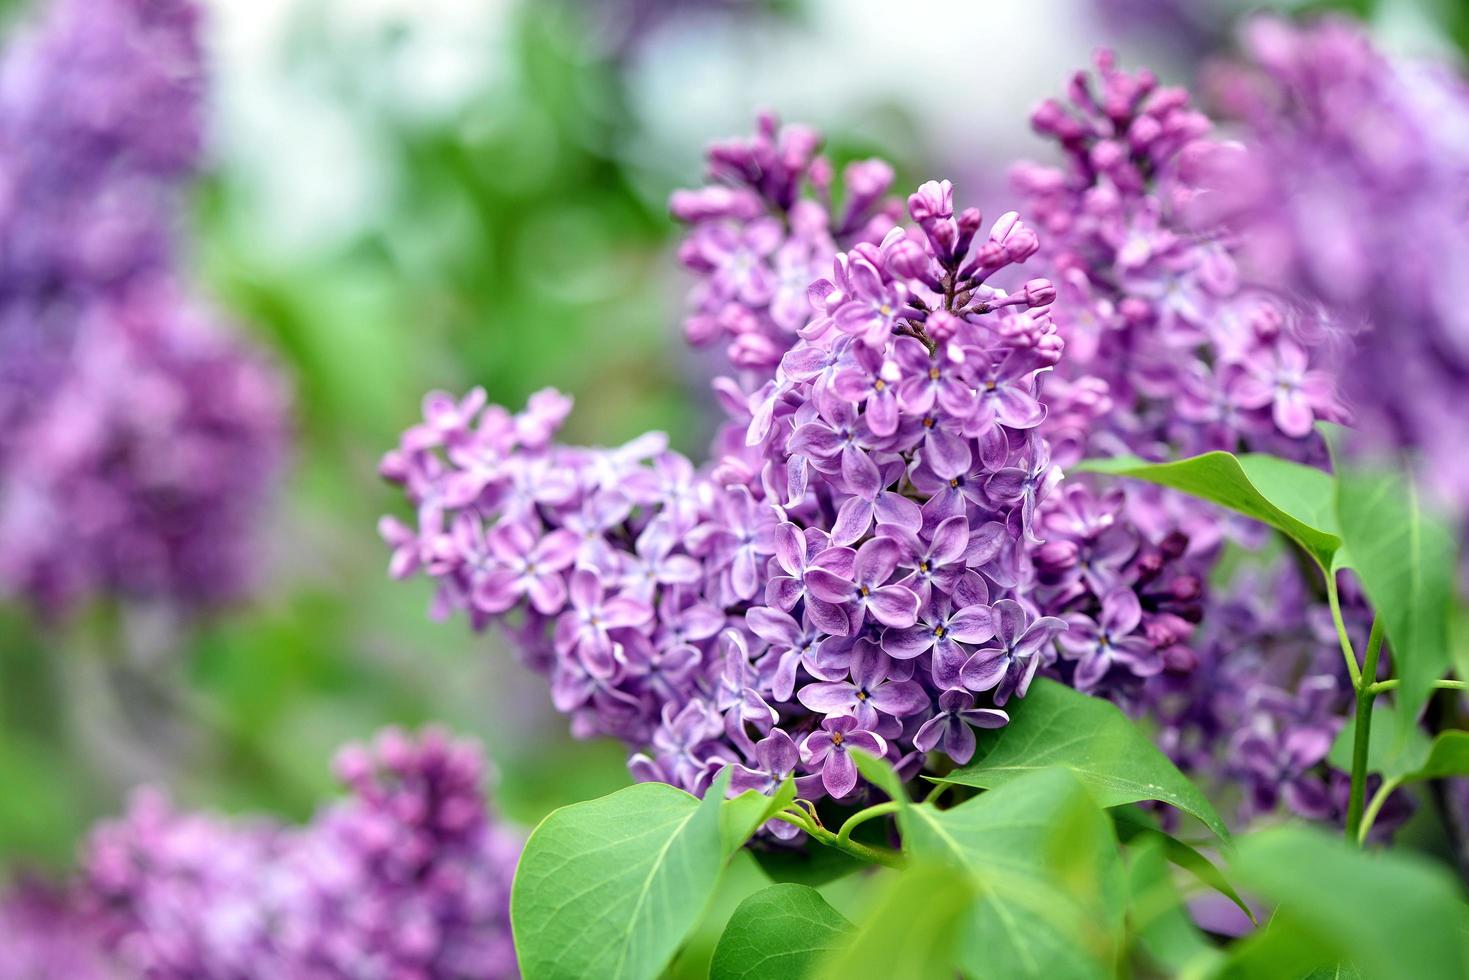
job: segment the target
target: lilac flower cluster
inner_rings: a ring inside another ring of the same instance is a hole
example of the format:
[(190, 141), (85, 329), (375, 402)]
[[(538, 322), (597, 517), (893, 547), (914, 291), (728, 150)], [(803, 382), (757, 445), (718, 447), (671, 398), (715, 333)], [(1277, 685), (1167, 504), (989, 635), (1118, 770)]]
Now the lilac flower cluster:
[(0, 959), (0, 980), (45, 980), (50, 977), (71, 980), (121, 980), (125, 976), (102, 950), (98, 923), (79, 908), (73, 895), (34, 880), (24, 879), (12, 885), (0, 900), (0, 947), (5, 953)]
[(195, 170), (201, 141), (201, 61), (197, 8), (188, 0), (59, 0), (7, 51), (0, 72), (0, 267), (0, 593), (23, 596), (50, 613), (98, 595), (162, 598), (184, 605), (230, 598), (245, 586), (248, 530), (279, 470), (286, 434), (286, 394), (274, 368), (230, 334), (180, 286), (172, 240), (182, 184)]
[(709, 186), (675, 192), (669, 206), (674, 217), (692, 227), (679, 251), (681, 262), (699, 277), (690, 299), (694, 310), (683, 323), (687, 340), (697, 348), (724, 338), (728, 361), (737, 367), (770, 374), (811, 317), (807, 287), (823, 275), (839, 248), (878, 242), (902, 215), (897, 203), (887, 197), (894, 177), (891, 166), (877, 159), (854, 162), (843, 171), (841, 207), (833, 200), (833, 164), (819, 153), (822, 137), (808, 126), (780, 125), (771, 115), (760, 116), (754, 137), (715, 144), (708, 152)]
[(0, 464), (16, 425), (64, 370), (85, 305), (97, 294), (168, 265), (170, 213), (176, 205), (177, 184), (195, 168), (202, 132), (199, 94), (201, 67), (195, 8), (189, 0), (100, 0), (57, 0), (40, 22), (13, 39), (0, 66), (0, 295)]
[[(1164, 460), (1214, 449), (1264, 451), (1316, 463), (1323, 451), (1311, 431), (1315, 419), (1343, 417), (1328, 368), (1339, 361), (1333, 329), (1276, 290), (1241, 284), (1239, 243), (1215, 227), (1198, 228), (1197, 161), (1224, 152), (1184, 91), (1161, 87), (1149, 72), (1124, 73), (1104, 51), (1096, 80), (1079, 73), (1070, 86), (1069, 107), (1048, 101), (1033, 116), (1036, 131), (1058, 143), (1067, 162), (1057, 169), (1022, 164), (1015, 176), (1050, 235), (1038, 261), (1062, 286), (1057, 323), (1068, 354), (1047, 383), (1053, 409), (1044, 426), (1063, 458), (1130, 454)], [(1249, 615), (1238, 596), (1210, 585), (1224, 542), (1251, 544), (1251, 532), (1209, 506), (1160, 488), (1125, 484), (1102, 492), (1072, 479), (1040, 514), (1047, 541), (1036, 556), (1040, 608), (1070, 622), (1061, 646), (1079, 658), (1071, 682), (1161, 722), (1164, 746), (1184, 768), (1246, 790), (1245, 820), (1282, 808), (1312, 819), (1342, 819), (1347, 776), (1324, 763), (1332, 739), (1353, 706), (1334, 631), (1307, 628), (1328, 615), (1324, 603), (1304, 590), (1297, 569), (1282, 555), (1276, 575), (1290, 587), (1269, 614)], [(1232, 748), (1223, 755), (1208, 748), (1227, 741)]]
[[(544, 391), (519, 416), (486, 405), (482, 391), (459, 402), (437, 393), (381, 469), (418, 510), (417, 526), (383, 520), (397, 576), (422, 570), (438, 582), (436, 609), (465, 611), (476, 627), (502, 617), (529, 661), (550, 675), (553, 699), (579, 735), (612, 734), (632, 745), (635, 775), (702, 792), (719, 768), (735, 764), (737, 788), (769, 786), (794, 772), (808, 798), (849, 796), (859, 782), (849, 748), (881, 753), (911, 774), (935, 748), (964, 763), (974, 752), (973, 728), (1003, 725), (1008, 700), (1022, 696), (1066, 623), (1039, 615), (1029, 595), (1037, 509), (1060, 477), (1038, 428), (1047, 416), (1037, 381), (1062, 355), (1049, 310), (1055, 290), (1042, 278), (1004, 289), (994, 284), (1038, 249), (1036, 235), (1011, 212), (984, 231), (977, 209), (954, 210), (949, 182), (926, 182), (907, 202), (914, 226), (896, 226), (881, 199), (891, 175), (870, 161), (848, 170), (844, 218), (830, 223), (829, 179), (813, 134), (763, 118), (755, 140), (717, 145), (710, 153), (715, 185), (675, 196), (674, 211), (693, 224), (683, 255), (702, 276), (689, 329), (695, 341), (727, 334), (738, 377), (714, 383), (728, 421), (715, 439), (713, 464), (699, 471), (651, 435), (615, 450), (571, 449), (550, 442), (570, 403)], [(831, 277), (800, 284), (801, 309), (781, 289), (773, 256), (780, 247), (824, 257)]]
[(78, 901), (100, 930), (100, 945), (125, 974), (164, 980), (175, 978), (276, 976), (325, 979), (362, 977), (505, 978), (517, 976), (509, 923), (509, 887), (521, 844), (493, 819), (481, 798), (484, 765), (476, 747), (429, 728), (415, 739), (391, 728), (379, 734), (372, 748), (349, 746), (338, 756), (337, 774), (352, 794), (301, 828), (177, 811), (156, 791), (140, 791), (123, 818), (97, 827), (85, 849)]
[[(1336, 824), (1344, 824), (1351, 777), (1327, 762), (1327, 755), (1353, 709), (1354, 694), (1345, 674), (1329, 609), (1308, 590), (1301, 568), (1292, 562), (1277, 562), (1244, 572), (1214, 596), (1195, 642), (1199, 666), (1189, 674), (1161, 676), (1148, 694), (1162, 747), (1185, 769), (1212, 779), (1220, 793), (1238, 796), (1240, 822), (1244, 824), (1279, 812)], [(1343, 618), (1358, 649), (1366, 642), (1371, 613), (1353, 579), (1343, 580)], [(1391, 795), (1373, 831), (1376, 836), (1387, 838), (1412, 811), (1410, 798), (1401, 793)]]
[(1050, 245), (1041, 258), (1061, 289), (1062, 328), (1069, 354), (1057, 373), (1058, 405), (1050, 420), (1058, 445), (1093, 454), (1135, 453), (1151, 459), (1245, 446), (1299, 457), (1305, 450), (1290, 443), (1310, 437), (1316, 419), (1340, 420), (1343, 416), (1322, 358), (1321, 325), (1269, 292), (1242, 286), (1233, 245), (1214, 229), (1196, 230), (1185, 212), (1200, 193), (1191, 161), (1215, 151), (1208, 119), (1192, 107), (1186, 91), (1160, 85), (1149, 71), (1122, 72), (1108, 51), (1098, 55), (1096, 79), (1078, 72), (1069, 87), (1069, 105), (1047, 100), (1031, 117), (1035, 130), (1058, 144), (1067, 160), (1060, 168), (1022, 163), (1013, 173)]
[(1245, 245), (1246, 272), (1254, 279), (1291, 291), (1305, 302), (1322, 306), (1343, 328), (1355, 332), (1356, 351), (1344, 367), (1343, 382), (1360, 424), (1379, 451), (1394, 452), (1404, 446), (1419, 453), (1431, 487), (1462, 517), (1469, 509), (1469, 467), (1461, 450), (1469, 439), (1465, 413), (1452, 410), (1469, 381), (1469, 300), (1462, 271), (1469, 260), (1469, 91), (1461, 74), (1447, 66), (1391, 60), (1375, 49), (1361, 27), (1345, 19), (1324, 18), (1299, 26), (1275, 17), (1252, 20), (1245, 36), (1248, 61), (1218, 68), (1211, 86), (1225, 116), (1239, 123), (1244, 144), (1222, 149), (1204, 159), (1208, 218), (1223, 218)]
[(282, 463), (287, 395), (271, 364), (227, 335), (169, 284), (157, 280), (131, 288), (126, 295), (93, 304), (79, 332), (67, 371), (15, 440), (11, 470), (0, 475), (0, 589), (27, 595), (44, 608), (56, 611), (94, 594), (144, 598), (163, 596), (182, 604), (213, 604), (236, 596), (251, 561), (251, 533)]

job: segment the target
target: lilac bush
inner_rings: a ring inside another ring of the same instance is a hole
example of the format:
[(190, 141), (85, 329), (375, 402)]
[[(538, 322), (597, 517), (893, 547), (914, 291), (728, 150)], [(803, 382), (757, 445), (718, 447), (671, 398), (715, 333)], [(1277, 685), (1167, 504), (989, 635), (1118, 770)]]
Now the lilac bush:
[(56, 614), (95, 597), (162, 600), (187, 608), (232, 599), (248, 585), (257, 519), (281, 468), (287, 436), (287, 393), (275, 366), (224, 326), (216, 313), (190, 295), (173, 250), (183, 187), (197, 169), (203, 133), (199, 10), (187, 0), (60, 0), (6, 52), (0, 73), (0, 237), (0, 590)]

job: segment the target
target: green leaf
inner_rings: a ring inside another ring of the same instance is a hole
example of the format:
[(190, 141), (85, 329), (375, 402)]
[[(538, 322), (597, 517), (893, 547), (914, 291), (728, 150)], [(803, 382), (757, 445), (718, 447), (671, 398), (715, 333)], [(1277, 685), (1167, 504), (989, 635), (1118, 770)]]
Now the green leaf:
[(755, 832), (776, 813), (784, 809), (795, 798), (795, 786), (793, 778), (787, 777), (773, 795), (767, 796), (754, 790), (749, 790), (732, 799), (724, 800), (720, 810), (721, 836), (725, 853), (731, 855), (746, 843)]
[(1108, 811), (1113, 820), (1120, 841), (1139, 848), (1155, 849), (1170, 862), (1187, 871), (1204, 884), (1231, 900), (1251, 921), (1255, 921), (1254, 913), (1228, 881), (1221, 870), (1201, 852), (1189, 844), (1161, 830), (1149, 815), (1134, 806), (1113, 807)]
[(1124, 476), (1170, 487), (1223, 506), (1275, 528), (1300, 544), (1325, 569), (1331, 566), (1333, 554), (1342, 544), (1333, 506), (1334, 479), (1328, 474), (1307, 466), (1261, 454), (1234, 455), (1223, 452), (1213, 452), (1169, 463), (1150, 463), (1135, 457), (1089, 460), (1077, 465), (1074, 470)]
[(896, 772), (887, 761), (860, 750), (855, 750), (852, 754), (855, 763), (861, 775), (901, 806), (906, 806), (910, 800)]
[[(1387, 777), (1401, 776), (1420, 767), (1428, 757), (1431, 745), (1428, 735), (1416, 725), (1405, 729), (1398, 724), (1396, 709), (1379, 699), (1374, 704), (1367, 767), (1367, 773), (1379, 773)], [(1330, 765), (1347, 772), (1351, 772), (1354, 734), (1354, 725), (1343, 725), (1330, 750), (1327, 760)]]
[(1130, 897), (1128, 915), (1137, 942), (1150, 959), (1169, 976), (1197, 973), (1220, 958), (1220, 954), (1191, 919), (1171, 875), (1164, 842), (1158, 836), (1142, 836), (1135, 847), (1129, 849), (1128, 880)]
[(1455, 730), (1441, 733), (1434, 739), (1419, 766), (1405, 773), (1388, 773), (1399, 783), (1416, 782), (1449, 777), (1469, 775), (1469, 732)]
[(667, 784), (645, 783), (628, 787), (602, 799), (563, 808), (549, 815), (527, 841), (512, 888), (511, 919), (520, 968), (527, 980), (544, 977), (654, 978), (666, 967), (713, 894), (726, 858), (721, 838), (721, 805), (729, 780), (728, 769), (717, 778), (702, 801)]
[[(1348, 963), (1373, 980), (1448, 980), (1469, 975), (1464, 929), (1469, 922), (1458, 883), (1444, 869), (1420, 858), (1397, 852), (1371, 853), (1352, 848), (1336, 837), (1306, 827), (1288, 827), (1263, 832), (1241, 840), (1231, 873), (1241, 886), (1280, 905), (1260, 945), (1273, 947), (1272, 954), (1292, 953), (1292, 962), (1300, 962), (1299, 949), (1313, 952), (1317, 967)], [(1240, 950), (1239, 959), (1250, 959), (1246, 970), (1236, 962), (1229, 975), (1268, 976), (1269, 961), (1280, 956), (1265, 957), (1247, 948)]]
[(955, 974), (955, 949), (960, 926), (974, 898), (973, 887), (965, 875), (950, 867), (916, 864), (891, 877), (851, 941), (825, 958), (814, 975), (826, 980), (851, 980), (857, 978), (947, 977)]
[(1099, 806), (1110, 807), (1147, 800), (1163, 801), (1196, 817), (1222, 839), (1228, 841), (1229, 831), (1210, 802), (1132, 722), (1109, 702), (1085, 695), (1050, 679), (1037, 678), (1023, 702), (1015, 705), (1010, 723), (1003, 728), (977, 733), (978, 747), (972, 762), (936, 780), (993, 790), (1036, 770), (1060, 767), (1072, 771), (1092, 793)]
[(909, 807), (901, 816), (905, 845), (915, 861), (964, 868), (980, 893), (965, 921), (959, 940), (959, 964), (966, 977), (1102, 978), (1112, 975), (1121, 940), (1125, 887), (1112, 824), (1077, 778), (1065, 770), (1034, 772), (946, 811), (925, 803)]
[(1448, 666), (1448, 624), (1455, 574), (1455, 535), (1421, 509), (1415, 488), (1403, 474), (1380, 471), (1365, 472), (1344, 468), (1338, 481), (1337, 507), (1343, 538), (1352, 555), (1353, 565), (1377, 616), (1383, 618), (1395, 673), (1402, 681), (1395, 695), (1399, 731), (1412, 727), (1431, 692), (1432, 683), (1443, 676)]
[(822, 956), (844, 945), (853, 930), (852, 924), (829, 905), (815, 889), (800, 884), (775, 884), (745, 899), (736, 909), (716, 947), (709, 976), (713, 980), (797, 980), (808, 975)]

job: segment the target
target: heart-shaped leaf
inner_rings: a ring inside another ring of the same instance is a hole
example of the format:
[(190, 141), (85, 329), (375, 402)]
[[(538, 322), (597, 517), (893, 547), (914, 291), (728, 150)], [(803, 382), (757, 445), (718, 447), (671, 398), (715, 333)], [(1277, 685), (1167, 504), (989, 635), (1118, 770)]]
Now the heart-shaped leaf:
[(745, 899), (735, 911), (715, 948), (709, 980), (799, 980), (810, 975), (815, 965), (824, 956), (849, 941), (854, 926), (830, 906), (814, 888), (798, 884), (775, 884)]
[(543, 820), (526, 843), (512, 888), (511, 919), (520, 968), (527, 980), (544, 977), (654, 978), (665, 968), (713, 895), (727, 856), (721, 837), (721, 806), (730, 778), (726, 769), (701, 801), (683, 791), (659, 782), (633, 785), (601, 799), (558, 809)]
[(964, 868), (978, 892), (959, 936), (958, 963), (965, 976), (981, 978), (1100, 978), (1112, 976), (1121, 941), (1126, 889), (1112, 824), (1079, 780), (1065, 770), (1036, 771), (945, 811), (927, 803), (910, 806), (899, 815), (906, 847), (914, 861)]

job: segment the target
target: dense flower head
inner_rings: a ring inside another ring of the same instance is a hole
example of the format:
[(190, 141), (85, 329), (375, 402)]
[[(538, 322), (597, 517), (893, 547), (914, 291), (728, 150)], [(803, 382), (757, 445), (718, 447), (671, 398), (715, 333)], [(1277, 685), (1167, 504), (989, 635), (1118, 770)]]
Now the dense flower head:
[(1377, 50), (1359, 25), (1345, 19), (1323, 18), (1300, 26), (1276, 17), (1251, 20), (1245, 35), (1246, 59), (1216, 68), (1210, 85), (1225, 117), (1237, 122), (1241, 141), (1203, 158), (1200, 178), (1211, 192), (1199, 201), (1205, 220), (1223, 220), (1243, 244), (1248, 277), (1297, 294), (1304, 303), (1319, 305), (1344, 329), (1355, 333), (1355, 352), (1343, 369), (1344, 388), (1362, 428), (1381, 452), (1404, 446), (1421, 454), (1430, 485), (1462, 515), (1469, 506), (1469, 467), (1461, 450), (1469, 437), (1465, 413), (1453, 409), (1469, 381), (1469, 300), (1463, 273), (1469, 254), (1469, 88), (1449, 66), (1392, 59)]
[(1167, 458), (1212, 450), (1263, 449), (1299, 456), (1309, 452), (1314, 421), (1343, 419), (1325, 363), (1319, 320), (1266, 290), (1245, 287), (1239, 276), (1234, 244), (1216, 228), (1197, 229), (1187, 213), (1200, 192), (1190, 162), (1217, 150), (1208, 118), (1192, 107), (1187, 91), (1161, 85), (1149, 71), (1123, 72), (1108, 51), (1099, 54), (1096, 77), (1081, 71), (1072, 79), (1066, 103), (1049, 99), (1031, 117), (1036, 132), (1060, 145), (1064, 166), (1019, 165), (1013, 175), (1048, 239), (1040, 260), (1062, 293), (1057, 321), (1069, 351), (1057, 374), (1059, 406), (1049, 422), (1066, 463), (1066, 452)]
[(1055, 658), (1054, 638), (1067, 624), (1039, 614), (1030, 596), (1038, 508), (1061, 477), (1038, 430), (1046, 416), (1039, 380), (1063, 355), (1048, 311), (1056, 292), (1045, 279), (1020, 280), (1014, 268), (1036, 253), (1037, 235), (1011, 212), (986, 225), (975, 208), (956, 210), (949, 182), (926, 182), (907, 200), (912, 225), (898, 225), (882, 198), (892, 177), (885, 165), (865, 162), (848, 169), (843, 210), (834, 211), (815, 133), (762, 118), (754, 140), (717, 144), (709, 154), (715, 185), (675, 196), (674, 212), (692, 224), (684, 256), (730, 234), (750, 243), (751, 224), (777, 215), (769, 231), (776, 241), (814, 214), (825, 242), (818, 271), (804, 271), (798, 303), (774, 318), (766, 267), (741, 260), (739, 283), (698, 262), (700, 303), (714, 295), (757, 320), (768, 357), (730, 357), (737, 374), (713, 383), (727, 420), (715, 439), (710, 464), (698, 469), (650, 435), (612, 451), (566, 448), (551, 441), (570, 401), (542, 391), (520, 415), (487, 405), (483, 391), (458, 400), (436, 393), (381, 468), (418, 509), (416, 526), (384, 519), (395, 575), (422, 571), (436, 580), (439, 611), (464, 610), (477, 627), (501, 618), (528, 660), (550, 676), (554, 701), (580, 735), (612, 734), (632, 745), (634, 773), (701, 792), (723, 766), (736, 765), (736, 788), (772, 785), (795, 774), (806, 797), (847, 798), (860, 783), (849, 750), (860, 747), (915, 773), (936, 747), (965, 762), (976, 748), (972, 729), (1003, 725), (1009, 700), (1023, 696), (1037, 671)]
[(57, 0), (11, 43), (0, 66), (0, 464), (12, 425), (64, 367), (79, 315), (94, 295), (165, 266), (178, 185), (196, 166), (202, 135), (198, 10), (190, 0)]
[(805, 125), (781, 125), (769, 114), (761, 116), (754, 136), (717, 143), (708, 151), (708, 186), (675, 192), (669, 206), (675, 218), (691, 226), (679, 252), (682, 263), (699, 277), (690, 297), (692, 309), (683, 326), (688, 341), (697, 347), (725, 340), (727, 359), (736, 367), (768, 374), (795, 341), (797, 331), (810, 317), (806, 288), (827, 268), (838, 249), (881, 239), (901, 215), (898, 203), (887, 196), (894, 177), (891, 166), (877, 159), (853, 162), (843, 170), (840, 201), (833, 197), (834, 165), (820, 153), (822, 138)]
[(193, 298), (178, 271), (173, 245), (183, 183), (196, 169), (201, 143), (202, 99), (199, 9), (189, 0), (59, 0), (7, 51), (0, 67), (0, 285), (0, 594), (25, 597), (46, 613), (59, 613), (94, 597), (159, 600), (184, 608), (235, 598), (250, 580), (253, 526), (282, 467), (288, 398), (275, 366), (230, 334), (216, 313)]
[(16, 434), (9, 468), (0, 472), (0, 591), (25, 595), (47, 610), (61, 610), (95, 593), (144, 598), (163, 596), (182, 604), (210, 604), (233, 598), (245, 587), (252, 564), (251, 533), (283, 461), (288, 398), (273, 365), (224, 331), (211, 312), (188, 301), (173, 287), (155, 280), (90, 306), (67, 370), (48, 399)]
[(509, 925), (509, 889), (520, 841), (491, 818), (481, 797), (485, 766), (476, 747), (429, 728), (415, 738), (389, 728), (370, 747), (347, 747), (339, 756), (336, 771), (351, 794), (301, 828), (178, 810), (154, 790), (139, 791), (123, 818), (97, 827), (85, 848), (79, 902), (100, 923), (102, 947), (130, 974), (157, 980), (267, 976), (350, 978), (363, 976), (498, 979), (517, 975)]
[[(1043, 426), (1064, 465), (1081, 456), (1133, 455), (1169, 460), (1210, 450), (1265, 451), (1310, 463), (1324, 461), (1313, 423), (1345, 417), (1332, 380), (1345, 348), (1344, 333), (1315, 303), (1241, 274), (1244, 245), (1217, 221), (1201, 221), (1214, 190), (1199, 178), (1205, 162), (1230, 153), (1183, 90), (1161, 86), (1149, 71), (1125, 72), (1103, 51), (1094, 76), (1078, 73), (1065, 101), (1049, 100), (1032, 117), (1036, 131), (1059, 145), (1065, 163), (1058, 167), (1019, 166), (1014, 176), (1048, 235), (1036, 262), (1060, 285), (1056, 321), (1068, 352), (1046, 384), (1051, 412)], [(1036, 553), (1037, 599), (1042, 611), (1065, 619), (1060, 676), (1159, 724), (1161, 741), (1184, 769), (1243, 795), (1241, 822), (1284, 810), (1319, 821), (1343, 819), (1347, 776), (1326, 764), (1326, 753), (1352, 707), (1351, 690), (1322, 600), (1309, 595), (1288, 555), (1274, 560), (1277, 595), (1250, 603), (1248, 590), (1262, 588), (1254, 576), (1224, 587), (1217, 569), (1226, 547), (1256, 547), (1259, 533), (1218, 509), (1162, 488), (1127, 484), (1101, 489), (1073, 479), (1041, 509), (1046, 544)]]

